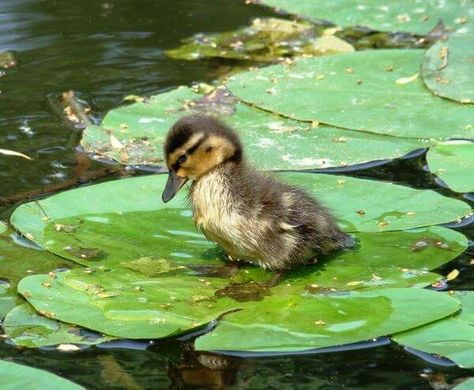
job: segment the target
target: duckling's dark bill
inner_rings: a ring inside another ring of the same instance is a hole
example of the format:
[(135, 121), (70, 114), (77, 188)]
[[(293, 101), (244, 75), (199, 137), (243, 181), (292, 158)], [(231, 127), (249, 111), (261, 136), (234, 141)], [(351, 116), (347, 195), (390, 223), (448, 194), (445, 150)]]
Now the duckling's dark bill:
[(175, 172), (170, 170), (168, 177), (168, 179), (166, 185), (162, 194), (162, 199), (165, 203), (171, 200), (187, 181), (188, 179), (184, 177), (181, 177), (177, 176)]

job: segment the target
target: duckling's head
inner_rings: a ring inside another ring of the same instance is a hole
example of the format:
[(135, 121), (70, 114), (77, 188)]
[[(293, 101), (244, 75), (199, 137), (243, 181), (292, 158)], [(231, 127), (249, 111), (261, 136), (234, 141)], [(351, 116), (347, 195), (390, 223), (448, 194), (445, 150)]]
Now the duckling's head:
[(194, 114), (182, 118), (175, 123), (167, 135), (164, 145), (164, 152), (165, 160), (169, 170), (169, 177), (162, 195), (163, 202), (168, 202), (188, 180), (197, 180), (218, 166), (230, 162), (239, 163), (242, 158), (242, 147), (238, 136), (233, 130), (221, 121), (212, 116), (200, 114)]

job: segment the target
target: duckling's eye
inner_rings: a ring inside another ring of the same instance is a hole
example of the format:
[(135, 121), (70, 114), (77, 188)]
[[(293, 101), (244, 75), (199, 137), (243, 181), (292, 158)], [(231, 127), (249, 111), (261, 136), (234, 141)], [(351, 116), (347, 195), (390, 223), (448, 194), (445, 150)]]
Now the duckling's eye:
[(187, 159), (187, 155), (183, 154), (185, 155), (181, 155), (177, 160), (177, 161), (179, 164), (183, 164), (186, 160)]

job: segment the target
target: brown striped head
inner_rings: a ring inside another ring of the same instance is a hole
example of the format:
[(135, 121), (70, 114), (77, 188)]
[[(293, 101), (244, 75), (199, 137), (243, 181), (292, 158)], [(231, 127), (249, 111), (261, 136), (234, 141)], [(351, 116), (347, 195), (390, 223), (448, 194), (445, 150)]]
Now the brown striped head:
[(166, 163), (169, 169), (169, 177), (162, 196), (164, 203), (170, 200), (188, 180), (196, 180), (218, 166), (231, 161), (240, 162), (242, 155), (242, 149), (240, 141), (235, 131), (219, 120), (211, 116), (199, 114), (185, 116), (175, 123), (167, 135), (164, 146), (164, 154)]

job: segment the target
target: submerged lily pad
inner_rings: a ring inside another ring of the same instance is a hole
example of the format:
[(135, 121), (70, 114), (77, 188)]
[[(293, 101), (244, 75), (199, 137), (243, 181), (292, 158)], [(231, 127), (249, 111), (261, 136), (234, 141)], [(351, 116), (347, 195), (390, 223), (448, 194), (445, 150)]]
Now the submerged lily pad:
[(65, 344), (95, 345), (104, 342), (114, 340), (110, 337), (97, 334), (81, 328), (53, 320), (43, 315), (36, 313), (29, 304), (22, 304), (12, 309), (6, 316), (3, 323), (3, 328), (6, 335), (16, 345), (26, 347), (41, 347)]
[[(459, 308), (459, 303), (452, 298), (435, 292), (419, 289), (382, 289), (369, 292), (354, 292), (343, 294), (326, 295), (306, 293), (286, 295), (280, 293), (279, 298), (274, 297), (271, 303), (267, 301), (266, 310), (242, 310), (224, 317), (214, 331), (198, 338), (194, 344), (198, 350), (272, 352), (285, 352), (306, 350), (356, 342), (399, 332), (404, 329), (416, 327), (420, 323), (427, 323), (456, 312)], [(420, 310), (420, 308), (430, 308), (430, 310)]]
[(202, 58), (214, 57), (259, 62), (272, 62), (296, 55), (314, 56), (332, 54), (344, 52), (353, 52), (354, 48), (348, 43), (334, 36), (326, 36), (318, 37), (318, 28), (313, 24), (306, 22), (298, 22), (273, 18), (258, 18), (253, 20), (250, 26), (235, 31), (213, 34), (198, 34), (183, 41), (183, 45), (175, 49), (167, 50), (166, 53), (169, 57), (177, 59), (194, 60)]
[(461, 105), (435, 96), (427, 90), (419, 75), (423, 52), (418, 50), (375, 50), (315, 58), (300, 59), (292, 66), (276, 65), (232, 76), (227, 84), (230, 91), (240, 99), (257, 107), (298, 120), (315, 121), (344, 128), (408, 138), (444, 139), (453, 137), (474, 138), (473, 107), (469, 105)]
[[(451, 35), (447, 41), (440, 40), (427, 50), (424, 58), (422, 70), (423, 79), (428, 88), (436, 95), (464, 103), (474, 103), (474, 31), (472, 34), (462, 35)], [(470, 6), (474, 9), (473, 5)]]
[(317, 126), (280, 117), (248, 106), (237, 101), (224, 90), (215, 90), (205, 97), (184, 86), (173, 91), (152, 97), (147, 101), (116, 109), (107, 114), (101, 126), (90, 126), (84, 132), (82, 142), (85, 150), (98, 156), (112, 158), (124, 164), (154, 164), (163, 165), (162, 146), (168, 130), (178, 118), (196, 111), (214, 112), (222, 115), (224, 120), (236, 129), (241, 136), (248, 159), (260, 168), (270, 170), (324, 168), (357, 164), (377, 160), (398, 158), (416, 149), (426, 147), (428, 142), (412, 139), (403, 139), (387, 136), (370, 134), (321, 125)]
[(258, 2), (299, 16), (303, 18), (314, 20), (325, 20), (344, 27), (364, 26), (381, 31), (405, 31), (420, 34), (425, 34), (435, 27), (439, 20), (443, 21), (449, 29), (461, 32), (472, 31), (472, 21), (474, 17), (474, 9), (470, 1), (456, 0), (439, 1), (435, 0), (422, 1), (402, 0), (392, 3), (381, 0), (340, 0), (336, 2), (319, 0), (305, 1), (283, 0), (258, 0)]
[[(450, 359), (460, 366), (466, 368), (474, 368), (474, 292), (468, 291), (457, 291), (453, 296), (461, 302), (462, 310), (458, 315), (409, 331), (398, 334), (393, 337), (394, 341), (402, 345), (433, 354), (441, 355)], [(449, 294), (442, 294), (446, 296)]]
[(464, 141), (452, 141), (445, 143), (439, 143), (436, 147), (430, 148), (427, 154), (428, 165), (431, 172), (436, 175), (454, 191), (463, 193), (470, 192), (474, 192), (474, 171), (473, 167), (474, 159), (474, 142)]
[(84, 388), (63, 378), (43, 370), (3, 360), (0, 360), (0, 376), (2, 379), (2, 389), (8, 390), (12, 390), (32, 388), (32, 386), (37, 389), (73, 390), (83, 390)]

